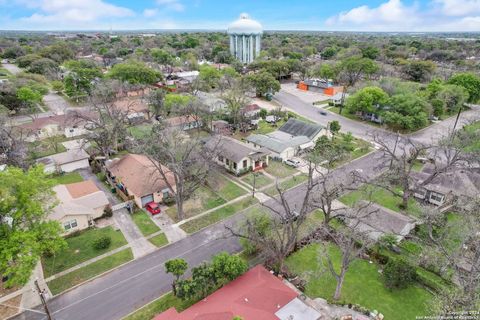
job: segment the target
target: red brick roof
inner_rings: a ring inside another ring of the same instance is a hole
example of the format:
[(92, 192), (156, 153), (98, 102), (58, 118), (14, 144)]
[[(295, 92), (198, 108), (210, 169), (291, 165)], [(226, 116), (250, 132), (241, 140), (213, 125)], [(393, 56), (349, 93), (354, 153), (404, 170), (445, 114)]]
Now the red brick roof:
[(238, 278), (215, 292), (206, 298), (180, 313), (173, 308), (171, 308), (161, 314), (157, 315), (153, 320), (231, 320), (234, 316), (239, 316), (246, 320), (276, 320), (280, 319), (274, 314), (297, 296), (297, 293), (286, 285), (279, 279), (273, 275), (262, 266), (257, 266)]

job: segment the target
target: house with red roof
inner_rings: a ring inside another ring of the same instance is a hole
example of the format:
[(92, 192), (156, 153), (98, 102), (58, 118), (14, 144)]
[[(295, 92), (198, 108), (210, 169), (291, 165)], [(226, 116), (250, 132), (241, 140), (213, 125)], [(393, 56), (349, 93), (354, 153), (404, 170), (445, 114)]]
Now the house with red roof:
[(198, 302), (189, 308), (179, 313), (175, 308), (171, 308), (156, 316), (153, 320), (232, 320), (236, 315), (245, 320), (285, 320), (289, 319), (298, 320), (317, 320), (321, 315), (319, 312), (304, 303), (301, 299), (297, 298), (298, 293), (272, 274), (262, 266), (258, 265), (204, 299)]

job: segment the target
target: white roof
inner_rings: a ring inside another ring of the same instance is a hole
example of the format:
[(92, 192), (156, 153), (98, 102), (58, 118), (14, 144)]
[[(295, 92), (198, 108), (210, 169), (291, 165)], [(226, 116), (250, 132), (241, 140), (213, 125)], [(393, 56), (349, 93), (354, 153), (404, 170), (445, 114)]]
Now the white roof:
[(321, 318), (323, 316), (318, 311), (307, 305), (298, 298), (294, 298), (294, 299), (280, 309), (274, 314), (281, 320), (316, 320)]
[(250, 18), (247, 13), (242, 13), (239, 18), (239, 19), (230, 24), (227, 30), (228, 34), (243, 34), (248, 35), (255, 34), (253, 35), (261, 34), (263, 33), (263, 29), (262, 25), (258, 22)]
[(95, 215), (95, 208), (104, 207), (109, 204), (109, 202), (104, 192), (100, 190), (74, 199), (65, 185), (58, 185), (53, 188), (60, 203), (54, 208), (52, 213), (49, 215), (49, 219), (54, 220), (59, 220), (65, 216), (86, 215)]

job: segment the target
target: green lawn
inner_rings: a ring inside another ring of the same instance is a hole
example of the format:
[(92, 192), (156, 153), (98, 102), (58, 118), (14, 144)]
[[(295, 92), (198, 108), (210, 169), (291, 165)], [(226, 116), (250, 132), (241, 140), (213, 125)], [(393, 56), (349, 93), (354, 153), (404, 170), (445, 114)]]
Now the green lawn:
[(96, 276), (134, 259), (131, 249), (129, 248), (104, 258), (72, 272), (48, 282), (48, 286), (54, 295), (58, 294), (70, 288)]
[[(255, 187), (257, 189), (268, 185), (274, 182), (271, 179), (260, 172), (250, 172), (241, 177), (241, 180), (253, 187), (254, 182), (255, 178)], [(254, 178), (255, 173), (256, 177)]]
[[(207, 210), (212, 209), (227, 202), (211, 189), (204, 186), (200, 186), (188, 200), (184, 202), (183, 207), (185, 213), (187, 218), (192, 217), (201, 213)], [(174, 221), (178, 222), (177, 213), (177, 209), (175, 205), (174, 205), (166, 210), (166, 212)]]
[[(367, 200), (370, 196), (372, 201), (384, 207), (392, 210), (398, 212), (402, 211), (399, 206), (402, 202), (401, 198), (393, 195), (385, 189), (379, 187), (369, 186), (364, 186), (359, 189), (342, 196), (339, 200), (348, 206), (352, 206), (358, 202), (362, 200)], [(421, 212), (421, 209), (419, 205), (412, 196), (409, 200), (409, 207), (407, 213), (415, 216), (419, 216)]]
[(412, 167), (412, 170), (416, 172), (421, 172), (424, 166), (424, 163), (420, 162), (422, 161), (415, 160)]
[(158, 314), (163, 312), (174, 306), (179, 313), (194, 304), (194, 301), (184, 301), (176, 297), (170, 292), (138, 310), (123, 319), (124, 320), (150, 320)]
[[(286, 180), (279, 183), (279, 186), (282, 191), (285, 191), (294, 187), (308, 180), (308, 176), (305, 174), (299, 174), (301, 175), (294, 176), (291, 178)], [(263, 191), (266, 195), (274, 196), (278, 194), (276, 186), (272, 186)]]
[[(480, 130), (480, 121), (477, 121), (463, 127), (464, 130), (472, 134)], [(469, 145), (464, 148), (464, 150), (468, 152), (472, 152), (479, 151), (480, 149), (480, 140), (478, 140), (473, 142)]]
[(167, 239), (165, 234), (163, 233), (160, 234), (148, 239), (149, 241), (157, 247), (161, 247), (167, 244), (168, 244), (168, 239)]
[(264, 170), (268, 173), (278, 178), (285, 178), (289, 176), (291, 176), (298, 172), (298, 170), (279, 161), (270, 160), (268, 165)]
[(143, 125), (133, 126), (129, 128), (128, 129), (131, 135), (136, 139), (142, 139), (146, 137), (150, 134), (152, 129), (152, 125), (150, 124), (145, 124)]
[[(115, 231), (111, 226), (99, 229), (89, 229), (82, 232), (78, 235), (67, 238), (66, 240), (68, 247), (55, 255), (50, 257), (43, 256), (42, 260), (44, 273), (45, 278), (72, 267), (80, 263), (88, 260), (112, 250), (127, 244), (127, 243), (121, 231)], [(111, 244), (107, 249), (98, 250), (93, 247), (93, 241), (101, 236), (109, 236), (111, 239)]]
[(189, 221), (185, 223), (180, 226), (185, 232), (189, 233), (193, 233), (197, 231), (210, 225), (220, 221), (241, 211), (249, 207), (258, 202), (258, 200), (252, 197), (248, 197), (237, 202), (218, 209), (208, 214), (193, 220)]
[(54, 181), (55, 185), (66, 184), (80, 182), (84, 181), (81, 175), (77, 172), (71, 172), (69, 173), (57, 174), (51, 175), (52, 180)]
[[(415, 319), (416, 316), (428, 314), (427, 309), (432, 296), (427, 290), (420, 286), (414, 285), (402, 290), (389, 290), (384, 286), (382, 276), (378, 271), (379, 266), (364, 260), (356, 259), (351, 265), (345, 277), (345, 281), (342, 290), (341, 300), (347, 303), (359, 304), (372, 310), (377, 310), (385, 315), (385, 319), (406, 320)], [(336, 283), (324, 264), (318, 262), (318, 252), (319, 244), (313, 244), (302, 249), (291, 255), (287, 260), (287, 265), (293, 272), (303, 276), (307, 281), (306, 294), (312, 298), (320, 297), (327, 299), (332, 299)], [(334, 265), (338, 268), (340, 264), (340, 251), (334, 246), (330, 244), (329, 251), (334, 261)]]
[(216, 193), (225, 200), (229, 201), (239, 197), (247, 193), (247, 191), (243, 189), (236, 184), (220, 174), (213, 173), (207, 180), (208, 186)]
[(277, 130), (280, 127), (285, 123), (285, 120), (284, 119), (280, 119), (275, 125), (270, 124), (263, 120), (260, 121), (258, 125), (258, 128), (251, 133), (255, 134), (267, 134)]
[(134, 222), (137, 226), (143, 235), (146, 236), (150, 235), (160, 230), (160, 228), (155, 224), (147, 213), (143, 210), (138, 210), (133, 213), (132, 218)]

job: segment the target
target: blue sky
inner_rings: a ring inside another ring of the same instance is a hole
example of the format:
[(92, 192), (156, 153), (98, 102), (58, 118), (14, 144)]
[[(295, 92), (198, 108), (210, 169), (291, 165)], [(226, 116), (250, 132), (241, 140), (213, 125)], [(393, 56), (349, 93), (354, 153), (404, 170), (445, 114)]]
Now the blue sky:
[(224, 29), (244, 11), (255, 19), (261, 22), (266, 30), (328, 30), (373, 31), (480, 31), (480, 0), (352, 0), (348, 1), (340, 0), (333, 1), (311, 0), (239, 0), (235, 1), (193, 0), (0, 0), (0, 29), (35, 30), (96, 30), (144, 29)]

